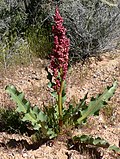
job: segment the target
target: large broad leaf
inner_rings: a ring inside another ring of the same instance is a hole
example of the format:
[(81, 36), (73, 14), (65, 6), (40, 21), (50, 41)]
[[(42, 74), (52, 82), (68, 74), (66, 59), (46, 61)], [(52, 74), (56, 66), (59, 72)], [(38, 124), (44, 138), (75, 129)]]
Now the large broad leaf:
[[(6, 91), (10, 94), (11, 98), (17, 103), (17, 107), (16, 111), (21, 112), (22, 112), (23, 116), (22, 121), (27, 121), (31, 123), (33, 127), (34, 130), (39, 130), (37, 131), (41, 130), (42, 134), (46, 137), (50, 138), (50, 139), (56, 136), (56, 132), (55, 134), (54, 129), (52, 131), (51, 127), (55, 128), (54, 127), (54, 125), (52, 122), (49, 129), (48, 125), (49, 125), (48, 123), (50, 119), (49, 113), (48, 115), (41, 110), (36, 106), (35, 107), (31, 107), (30, 102), (29, 102), (24, 98), (24, 94), (18, 91), (17, 90), (13, 85), (10, 85), (6, 87)], [(53, 110), (51, 113), (53, 118), (54, 112)], [(47, 108), (46, 109), (47, 111)]]
[(106, 105), (108, 100), (113, 96), (115, 91), (117, 87), (117, 81), (115, 81), (111, 87), (107, 87), (107, 88), (104, 92), (104, 93), (99, 95), (95, 98), (92, 98), (88, 106), (85, 110), (81, 111), (81, 116), (80, 119), (79, 117), (77, 121), (79, 124), (90, 116), (93, 115), (95, 115), (100, 109)]
[(73, 139), (74, 142), (82, 143), (92, 145), (101, 147), (105, 147), (108, 148), (109, 147), (109, 143), (105, 140), (99, 137), (96, 137), (96, 138), (89, 135), (83, 135), (79, 136), (74, 136)]
[(28, 109), (29, 111), (30, 106), (30, 102), (28, 101), (24, 98), (24, 94), (23, 93), (18, 91), (13, 85), (8, 85), (7, 87), (6, 85), (6, 89), (5, 87), (7, 94), (8, 92), (15, 103), (16, 101), (18, 108), (17, 106), (17, 110), (18, 112), (27, 113)]
[(30, 123), (34, 126), (36, 123), (36, 116), (35, 116), (33, 112), (32, 114), (32, 109), (29, 113), (26, 113), (22, 119), (22, 121), (27, 121), (32, 122)]
[[(99, 147), (108, 148), (108, 150), (110, 150), (114, 151), (119, 154), (120, 154), (120, 148), (114, 145), (110, 145), (107, 141), (99, 137), (94, 137), (87, 135), (83, 135), (79, 136), (75, 136), (72, 138), (72, 142), (74, 143), (70, 143), (73, 145), (75, 143), (81, 144), (82, 143), (86, 145), (93, 145)], [(69, 146), (71, 146), (70, 144)]]
[(87, 108), (86, 101), (88, 92), (83, 99), (80, 99), (80, 102), (74, 107), (71, 103), (67, 109), (63, 108), (63, 122), (65, 123), (69, 123), (73, 125), (76, 124), (77, 119), (81, 116), (79, 115), (81, 111), (85, 110)]
[(47, 117), (43, 111), (40, 111), (38, 115), (37, 116), (37, 121), (39, 121), (43, 122), (47, 121)]
[(114, 145), (110, 145), (108, 148), (109, 150), (113, 150), (114, 151), (120, 155), (120, 148)]
[(55, 132), (52, 128), (48, 128), (50, 129), (47, 131), (47, 135), (48, 134), (50, 139), (55, 138), (57, 136), (57, 132), (56, 134)]

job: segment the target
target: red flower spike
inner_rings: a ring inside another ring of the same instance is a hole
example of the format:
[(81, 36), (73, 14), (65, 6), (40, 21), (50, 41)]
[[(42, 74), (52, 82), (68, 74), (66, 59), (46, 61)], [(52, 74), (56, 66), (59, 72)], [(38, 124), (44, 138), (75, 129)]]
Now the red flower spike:
[[(70, 46), (69, 40), (66, 36), (65, 33), (66, 35), (66, 30), (63, 25), (63, 19), (60, 14), (59, 11), (58, 7), (56, 7), (55, 14), (54, 18), (55, 24), (56, 25), (52, 26), (52, 31), (54, 35), (54, 44), (53, 51), (51, 55), (51, 62), (50, 67), (53, 72), (53, 76), (55, 77), (56, 86), (55, 84), (54, 88), (58, 93), (60, 88), (61, 79), (64, 80), (65, 80), (68, 66), (69, 44)], [(58, 72), (60, 73), (60, 77), (58, 77)]]

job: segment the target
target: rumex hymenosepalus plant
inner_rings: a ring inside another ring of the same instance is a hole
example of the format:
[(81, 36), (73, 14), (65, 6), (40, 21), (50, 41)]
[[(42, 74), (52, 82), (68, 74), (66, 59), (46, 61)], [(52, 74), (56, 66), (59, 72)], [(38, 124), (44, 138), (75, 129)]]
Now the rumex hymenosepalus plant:
[[(49, 70), (47, 67), (46, 70), (48, 73), (47, 79), (48, 77), (49, 81), (48, 85), (51, 91), (52, 96), (55, 97), (55, 98), (57, 102), (53, 106), (47, 107), (45, 105), (43, 109), (38, 107), (38, 106), (31, 107), (31, 104), (24, 98), (24, 94), (23, 93), (18, 91), (13, 85), (9, 85), (6, 87), (6, 91), (10, 94), (11, 98), (17, 103), (17, 107), (16, 111), (20, 113), (21, 113), (22, 118), (23, 116), (22, 121), (29, 121), (33, 127), (33, 129), (37, 131), (40, 135), (41, 138), (45, 138), (50, 139), (57, 137), (60, 132), (65, 128), (69, 127), (70, 126), (74, 127), (84, 123), (86, 123), (88, 117), (92, 115), (97, 115), (99, 114), (99, 110), (106, 105), (108, 100), (112, 97), (115, 91), (117, 86), (117, 82), (115, 81), (111, 87), (107, 87), (105, 91), (101, 94), (97, 95), (96, 98), (92, 97), (88, 105), (87, 105), (86, 101), (87, 97), (87, 93), (83, 99), (80, 99), (80, 102), (75, 106), (71, 105), (70, 103), (67, 109), (63, 105), (66, 96), (65, 89), (65, 80), (68, 67), (68, 60), (69, 44), (69, 40), (66, 36), (66, 30), (63, 26), (63, 19), (60, 15), (58, 7), (56, 7), (54, 19), (55, 23), (52, 29), (54, 36), (54, 44), (53, 51), (50, 56), (51, 58)], [(108, 147), (108, 148), (116, 151), (116, 152), (120, 151), (118, 147), (114, 146), (110, 146), (109, 143), (104, 140), (100, 138), (94, 138), (91, 136), (86, 135), (82, 135), (80, 136), (76, 136), (72, 138), (73, 143), (74, 142), (80, 142), (86, 144), (92, 144), (98, 146)]]
[(55, 79), (55, 83), (52, 83), (52, 86), (56, 93), (57, 93), (58, 98), (58, 102), (59, 120), (59, 125), (61, 128), (63, 124), (62, 117), (63, 119), (62, 112), (62, 107), (63, 102), (62, 101), (62, 97), (64, 89), (65, 80), (68, 67), (68, 60), (69, 44), (69, 40), (66, 36), (66, 30), (62, 24), (63, 23), (63, 19), (60, 15), (58, 8), (56, 8), (56, 10), (54, 18), (55, 24), (52, 28), (52, 30), (54, 34), (54, 44), (53, 51), (51, 55), (51, 63), (50, 67), (53, 73), (54, 79)]

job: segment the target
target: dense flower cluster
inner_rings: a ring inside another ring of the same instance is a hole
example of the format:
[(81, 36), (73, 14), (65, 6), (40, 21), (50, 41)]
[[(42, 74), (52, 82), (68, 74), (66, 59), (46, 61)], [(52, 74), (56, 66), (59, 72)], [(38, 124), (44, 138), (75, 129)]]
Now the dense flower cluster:
[[(66, 35), (66, 30), (63, 25), (63, 19), (60, 14), (59, 11), (58, 7), (56, 7), (55, 14), (54, 18), (55, 24), (56, 25), (52, 26), (52, 31), (54, 35), (54, 44), (53, 51), (51, 55), (51, 63), (50, 67), (53, 72), (53, 75), (55, 78), (56, 85), (55, 85), (54, 89), (58, 92), (59, 89), (61, 84), (61, 80), (65, 80), (68, 67), (68, 57), (69, 53), (68, 55), (69, 49), (69, 40), (66, 36), (65, 33)], [(60, 77), (59, 75), (60, 73)]]

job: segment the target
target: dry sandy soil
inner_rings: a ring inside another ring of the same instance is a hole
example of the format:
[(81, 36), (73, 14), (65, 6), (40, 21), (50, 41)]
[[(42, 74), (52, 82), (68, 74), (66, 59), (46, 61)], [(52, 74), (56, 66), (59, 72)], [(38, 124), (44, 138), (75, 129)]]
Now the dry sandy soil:
[[(111, 85), (115, 78), (118, 82), (118, 87), (116, 91), (114, 96), (109, 103), (107, 107), (101, 110), (99, 117), (90, 117), (88, 122), (82, 129), (74, 130), (73, 134), (84, 134), (82, 133), (90, 134), (94, 136), (99, 136), (107, 140), (110, 144), (114, 144), (119, 147), (120, 145), (120, 51), (116, 49), (116, 51), (108, 53), (103, 54), (97, 59), (92, 57), (84, 64), (78, 63), (74, 65), (69, 69), (67, 79), (67, 98), (66, 105), (70, 102), (74, 104), (78, 102), (87, 92), (89, 92), (88, 97), (94, 96), (98, 93), (102, 92), (107, 85)], [(60, 140), (60, 139), (55, 140), (54, 144), (51, 146), (46, 142), (40, 145), (36, 145), (31, 141), (31, 137), (25, 135), (15, 134), (9, 134), (5, 132), (0, 132), (0, 159), (94, 159), (120, 159), (120, 154), (110, 151), (106, 149), (98, 148), (96, 153), (95, 151), (89, 152), (90, 148), (82, 153), (76, 150), (68, 150), (65, 139)], [(44, 103), (49, 105), (53, 100), (49, 93), (47, 86), (47, 82), (48, 82), (46, 78), (47, 74), (44, 69), (48, 64), (49, 62), (38, 59), (30, 65), (26, 67), (24, 66), (17, 66), (0, 72), (0, 101), (1, 107), (5, 108), (14, 107), (14, 103), (10, 100), (8, 96), (4, 91), (6, 84), (13, 84), (20, 90), (24, 91), (27, 99), (31, 100), (32, 105), (36, 105), (40, 106)], [(96, 154), (99, 157), (95, 157)]]

